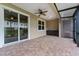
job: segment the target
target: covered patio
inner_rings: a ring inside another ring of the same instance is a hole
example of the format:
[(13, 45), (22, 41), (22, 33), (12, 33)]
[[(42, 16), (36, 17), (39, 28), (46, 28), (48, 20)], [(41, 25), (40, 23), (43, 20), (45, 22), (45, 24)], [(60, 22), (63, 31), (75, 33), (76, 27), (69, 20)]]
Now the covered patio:
[(72, 55), (70, 56), (75, 55), (79, 55), (79, 48), (75, 46), (77, 45), (75, 44), (74, 44), (72, 39), (66, 38), (61, 38), (54, 36), (45, 36), (41, 37), (34, 39), (26, 41), (19, 43), (17, 43), (13, 45), (8, 46), (1, 48), (0, 49), (0, 55), (4, 55), (15, 56), (25, 56), (23, 55), (30, 56), (49, 56), (47, 55), (52, 56), (62, 56), (60, 55), (64, 56), (68, 56)]

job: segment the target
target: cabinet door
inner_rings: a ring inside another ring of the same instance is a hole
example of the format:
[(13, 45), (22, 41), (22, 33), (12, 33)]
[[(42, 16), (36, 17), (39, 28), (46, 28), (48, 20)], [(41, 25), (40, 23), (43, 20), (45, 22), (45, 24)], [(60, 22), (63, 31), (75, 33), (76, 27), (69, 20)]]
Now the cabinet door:
[(4, 32), (5, 36), (4, 34), (5, 38), (4, 42), (6, 43), (15, 42), (13, 41), (18, 41), (18, 13), (15, 13), (15, 12), (4, 9), (4, 29), (5, 31)]
[(28, 37), (28, 17), (23, 15), (20, 15), (20, 40), (27, 39)]

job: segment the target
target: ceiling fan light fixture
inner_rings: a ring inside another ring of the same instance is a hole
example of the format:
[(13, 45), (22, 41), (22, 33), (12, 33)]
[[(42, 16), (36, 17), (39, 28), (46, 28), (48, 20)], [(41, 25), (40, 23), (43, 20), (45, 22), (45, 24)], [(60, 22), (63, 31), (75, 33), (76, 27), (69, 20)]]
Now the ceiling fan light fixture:
[(46, 13), (49, 11), (43, 11), (42, 9), (38, 9), (38, 13), (34, 13), (37, 14), (39, 15), (37, 16), (42, 16), (40, 15), (46, 16)]

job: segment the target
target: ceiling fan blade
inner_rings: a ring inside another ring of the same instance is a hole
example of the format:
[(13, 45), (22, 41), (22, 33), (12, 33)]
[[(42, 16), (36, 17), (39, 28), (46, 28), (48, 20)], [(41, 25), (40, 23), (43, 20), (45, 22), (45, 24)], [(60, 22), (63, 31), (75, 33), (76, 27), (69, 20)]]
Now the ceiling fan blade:
[(40, 13), (38, 16), (40, 17)]
[(41, 12), (43, 10), (39, 9), (37, 9)]
[(47, 11), (43, 11), (43, 13), (49, 12)]
[(38, 13), (33, 13), (36, 14), (40, 14)]
[(43, 13), (42, 15), (46, 16), (47, 15)]

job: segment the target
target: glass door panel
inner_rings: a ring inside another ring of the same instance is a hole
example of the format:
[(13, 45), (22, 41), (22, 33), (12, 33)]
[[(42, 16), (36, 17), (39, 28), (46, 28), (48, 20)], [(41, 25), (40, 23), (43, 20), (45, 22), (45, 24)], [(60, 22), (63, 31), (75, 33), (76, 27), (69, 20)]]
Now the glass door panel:
[(27, 39), (28, 38), (28, 34), (26, 33), (28, 33), (28, 29), (22, 28), (20, 28), (20, 39), (22, 40), (23, 39)]
[(15, 13), (15, 12), (4, 9), (4, 28), (5, 32), (4, 30), (5, 36), (4, 34), (5, 39), (4, 42), (6, 43), (15, 42), (13, 41), (18, 41), (18, 13)]
[(20, 40), (27, 39), (28, 37), (28, 17), (23, 15), (20, 15)]

